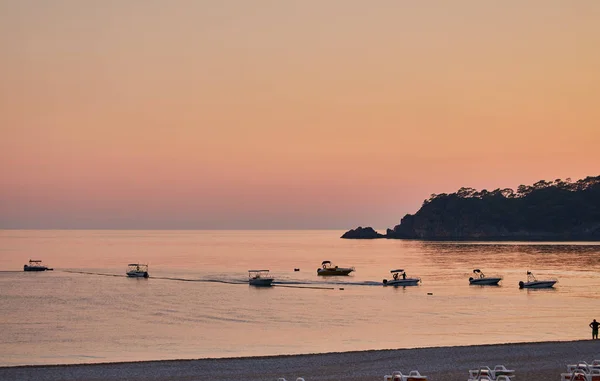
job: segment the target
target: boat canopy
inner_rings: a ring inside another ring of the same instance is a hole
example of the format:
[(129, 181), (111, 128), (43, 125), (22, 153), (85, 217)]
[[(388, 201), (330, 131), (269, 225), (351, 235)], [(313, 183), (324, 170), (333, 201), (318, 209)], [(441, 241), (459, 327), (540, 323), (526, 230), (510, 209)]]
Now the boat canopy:
[(395, 270), (391, 270), (390, 273), (401, 273), (405, 271), (402, 269), (397, 269)]
[(322, 264), (323, 265), (327, 264), (331, 264), (331, 261), (325, 260), (327, 261), (323, 261)]
[(249, 273), (256, 272), (268, 272), (271, 270), (265, 269), (261, 270), (248, 270)]

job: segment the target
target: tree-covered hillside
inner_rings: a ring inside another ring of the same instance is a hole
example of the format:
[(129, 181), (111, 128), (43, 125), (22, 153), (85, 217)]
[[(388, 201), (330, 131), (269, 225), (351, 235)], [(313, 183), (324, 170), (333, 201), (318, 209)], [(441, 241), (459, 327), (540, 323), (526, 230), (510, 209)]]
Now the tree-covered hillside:
[(424, 202), (419, 211), (413, 215), (408, 214), (402, 219), (400, 224), (387, 231), (386, 238), (449, 239), (546, 239), (569, 240), (600, 240), (600, 176), (587, 178), (574, 182), (569, 180), (539, 181), (531, 186), (521, 185), (515, 191), (509, 188), (490, 191), (484, 189), (480, 191), (470, 188), (462, 188), (451, 194), (434, 194)]

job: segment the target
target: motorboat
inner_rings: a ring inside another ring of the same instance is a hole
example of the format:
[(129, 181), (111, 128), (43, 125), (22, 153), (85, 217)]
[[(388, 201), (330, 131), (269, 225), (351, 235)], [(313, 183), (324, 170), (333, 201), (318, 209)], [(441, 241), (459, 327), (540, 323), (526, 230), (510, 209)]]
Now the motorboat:
[(421, 280), (420, 278), (408, 278), (406, 272), (402, 269), (397, 269), (389, 271), (392, 275), (392, 280), (383, 279), (383, 286), (417, 286)]
[(321, 268), (317, 269), (317, 275), (328, 276), (337, 276), (348, 275), (356, 269), (353, 267), (346, 268), (335, 266), (329, 261), (322, 261)]
[(128, 269), (127, 267), (126, 275), (129, 277), (144, 278), (148, 278), (149, 276), (148, 269), (148, 265), (146, 264), (135, 263), (131, 264), (128, 264)]
[(271, 286), (274, 279), (269, 273), (269, 270), (248, 270), (249, 276), (249, 285), (267, 287)]
[(553, 288), (554, 284), (558, 282), (558, 280), (554, 279), (542, 280), (538, 280), (531, 271), (527, 271), (527, 281), (524, 282), (522, 281), (519, 282), (519, 288)]
[(502, 277), (488, 277), (479, 269), (475, 269), (473, 270), (474, 276), (469, 278), (469, 281), (470, 285), (498, 285), (498, 284), (502, 279)]
[(24, 265), (24, 271), (36, 271), (34, 272), (43, 271), (52, 271), (53, 269), (54, 268), (49, 268), (45, 265), (43, 265), (41, 260), (34, 260), (30, 259), (28, 263), (29, 264)]

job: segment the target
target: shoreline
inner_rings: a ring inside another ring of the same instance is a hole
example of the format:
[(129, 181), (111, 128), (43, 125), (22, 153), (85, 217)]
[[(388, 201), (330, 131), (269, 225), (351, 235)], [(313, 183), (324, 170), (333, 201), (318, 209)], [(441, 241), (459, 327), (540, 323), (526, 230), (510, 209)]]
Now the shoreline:
[(0, 367), (0, 379), (53, 381), (76, 380), (115, 381), (139, 378), (161, 381), (190, 380), (222, 380), (241, 379), (248, 381), (277, 380), (280, 376), (292, 381), (301, 376), (307, 381), (316, 380), (345, 380), (362, 381), (382, 379), (384, 375), (397, 370), (407, 373), (416, 369), (430, 380), (463, 381), (468, 378), (468, 370), (486, 365), (492, 367), (500, 364), (514, 370), (518, 379), (547, 381), (560, 378), (560, 373), (566, 372), (566, 365), (580, 361), (590, 362), (600, 358), (600, 340), (578, 340), (574, 341), (530, 342), (465, 346), (428, 347), (407, 349), (396, 349), (267, 356), (193, 359), (44, 365), (24, 365)]

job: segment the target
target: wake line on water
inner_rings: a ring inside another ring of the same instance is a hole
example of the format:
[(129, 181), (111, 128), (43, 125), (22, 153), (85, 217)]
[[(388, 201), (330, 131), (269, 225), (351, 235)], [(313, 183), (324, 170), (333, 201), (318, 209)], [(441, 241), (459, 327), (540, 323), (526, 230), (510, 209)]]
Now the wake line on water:
[[(217, 283), (238, 284), (247, 284), (247, 282), (235, 281), (220, 280), (216, 280), (194, 279), (181, 278), (169, 277), (161, 277), (153, 276), (149, 278), (155, 279), (168, 280), (186, 282), (213, 282)], [(70, 273), (88, 275), (106, 276), (117, 277), (122, 277), (127, 278), (127, 275), (90, 272), (79, 271), (67, 270), (58, 270), (63, 272)]]
[[(337, 282), (333, 283), (308, 281), (304, 282), (295, 280), (291, 281), (279, 280), (273, 282), (271, 286), (293, 288), (320, 289), (334, 289), (343, 286), (382, 286), (379, 282), (372, 281), (354, 282)], [(210, 283), (217, 283), (239, 285), (246, 285), (249, 283), (245, 280), (204, 279), (194, 279), (174, 277), (151, 276), (149, 279), (155, 279), (172, 281), (187, 282)], [(127, 278), (128, 275), (93, 272), (69, 270), (57, 270), (67, 273), (102, 276), (117, 277)]]

